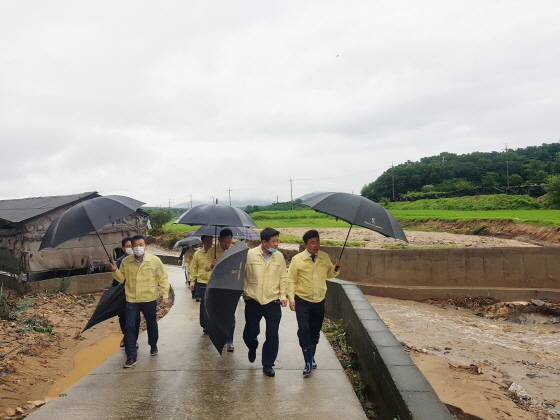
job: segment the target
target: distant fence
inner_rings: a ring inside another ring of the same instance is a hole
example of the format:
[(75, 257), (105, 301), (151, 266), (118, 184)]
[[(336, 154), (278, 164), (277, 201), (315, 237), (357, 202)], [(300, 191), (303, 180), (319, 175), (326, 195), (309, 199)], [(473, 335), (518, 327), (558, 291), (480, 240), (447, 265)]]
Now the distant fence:
[[(560, 299), (560, 247), (518, 247), (514, 248), (468, 248), (387, 250), (356, 248), (346, 248), (343, 256), (344, 266), (341, 270), (340, 278), (358, 283), (364, 293), (395, 298), (419, 300), (427, 298), (450, 298), (464, 296), (487, 296), (502, 300), (529, 299), (534, 298)], [(334, 260), (339, 257), (341, 247), (320, 247)]]

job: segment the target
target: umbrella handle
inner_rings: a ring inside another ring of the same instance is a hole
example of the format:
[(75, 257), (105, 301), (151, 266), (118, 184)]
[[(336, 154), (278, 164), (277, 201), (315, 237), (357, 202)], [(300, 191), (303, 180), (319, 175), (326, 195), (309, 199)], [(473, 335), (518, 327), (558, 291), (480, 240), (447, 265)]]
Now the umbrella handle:
[[(342, 249), (339, 257), (339, 261), (341, 259), (346, 246), (346, 244), (348, 240), (351, 230), (353, 226), (353, 224), (351, 224), (346, 238)], [(341, 269), (340, 268), (339, 266), (336, 266), (334, 271), (337, 272)]]
[(103, 242), (100, 237), (100, 236), (96, 229), (95, 232), (97, 235), (101, 243), (101, 244), (107, 255), (110, 263), (113, 263), (112, 257), (111, 257), (106, 248)]

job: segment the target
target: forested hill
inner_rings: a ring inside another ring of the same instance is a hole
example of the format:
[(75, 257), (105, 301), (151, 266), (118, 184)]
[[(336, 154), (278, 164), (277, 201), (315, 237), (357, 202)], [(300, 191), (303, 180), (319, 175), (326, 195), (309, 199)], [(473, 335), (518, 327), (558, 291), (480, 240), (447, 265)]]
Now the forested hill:
[[(360, 194), (377, 202), (383, 198), (393, 199), (393, 181), (396, 199), (409, 192), (448, 192), (462, 190), (471, 190), (478, 187), (514, 187), (529, 183), (536, 183), (545, 181), (549, 176), (560, 174), (560, 143), (539, 145), (499, 152), (476, 152), (459, 155), (445, 152), (435, 156), (422, 158), (417, 162), (409, 161), (389, 169), (373, 182), (363, 187)], [(509, 173), (509, 179), (505, 174)]]

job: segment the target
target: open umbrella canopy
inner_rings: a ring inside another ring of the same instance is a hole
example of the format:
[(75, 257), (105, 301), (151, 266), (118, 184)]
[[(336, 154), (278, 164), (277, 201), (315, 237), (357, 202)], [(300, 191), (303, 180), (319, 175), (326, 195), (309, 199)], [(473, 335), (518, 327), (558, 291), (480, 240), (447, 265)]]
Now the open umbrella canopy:
[(111, 318), (125, 311), (126, 305), (126, 300), (125, 296), (124, 283), (119, 283), (118, 285), (110, 287), (106, 290), (100, 299), (96, 308), (90, 318), (90, 319), (82, 331), (82, 332), (101, 322)]
[(202, 242), (200, 237), (199, 236), (195, 236), (191, 234), (191, 235), (175, 243), (174, 248), (189, 247), (189, 248)]
[(219, 235), (222, 230), (227, 228), (231, 230), (233, 235), (233, 238), (239, 240), (260, 240), (260, 235), (251, 228), (243, 227), (230, 226), (218, 227), (206, 225), (200, 227), (191, 233), (190, 232), (190, 236), (210, 236)]
[(196, 206), (190, 209), (178, 218), (174, 223), (176, 224), (199, 225), (224, 226), (236, 226), (255, 227), (257, 226), (247, 213), (240, 209), (222, 204), (205, 204)]
[(109, 195), (91, 199), (81, 202), (67, 210), (51, 223), (44, 236), (39, 249), (48, 248), (53, 248), (71, 239), (95, 232), (106, 225), (113, 224), (124, 217), (136, 212), (139, 207), (145, 203), (128, 197), (115, 195)]
[(206, 290), (205, 300), (206, 320), (206, 329), (210, 339), (219, 353), (222, 354), (223, 348), (227, 341), (232, 339), (233, 322), (236, 309), (243, 289), (245, 268), (248, 248), (245, 242), (241, 242), (226, 251), (214, 267), (211, 274)]
[(377, 232), (385, 236), (394, 238), (408, 242), (408, 241), (399, 223), (385, 208), (374, 202), (362, 196), (345, 193), (328, 192), (313, 197), (301, 203), (306, 205), (319, 212), (334, 216), (351, 224), (360, 226)]

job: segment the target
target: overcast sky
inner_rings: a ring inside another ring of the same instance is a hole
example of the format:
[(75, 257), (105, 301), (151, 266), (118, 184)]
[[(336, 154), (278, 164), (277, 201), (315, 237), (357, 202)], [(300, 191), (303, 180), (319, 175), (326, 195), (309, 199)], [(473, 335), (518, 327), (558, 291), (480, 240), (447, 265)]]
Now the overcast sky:
[(46, 1), (0, 0), (0, 199), (69, 194), (87, 191), (131, 196), (155, 206), (195, 200), (211, 202), (212, 196), (227, 204), (229, 188), (233, 199), (289, 200), (292, 177), (294, 198), (312, 191), (341, 191), (357, 193), (390, 166), (443, 152), (495, 151), (559, 141), (560, 135), (560, 6), (557, 1), (275, 1)]

